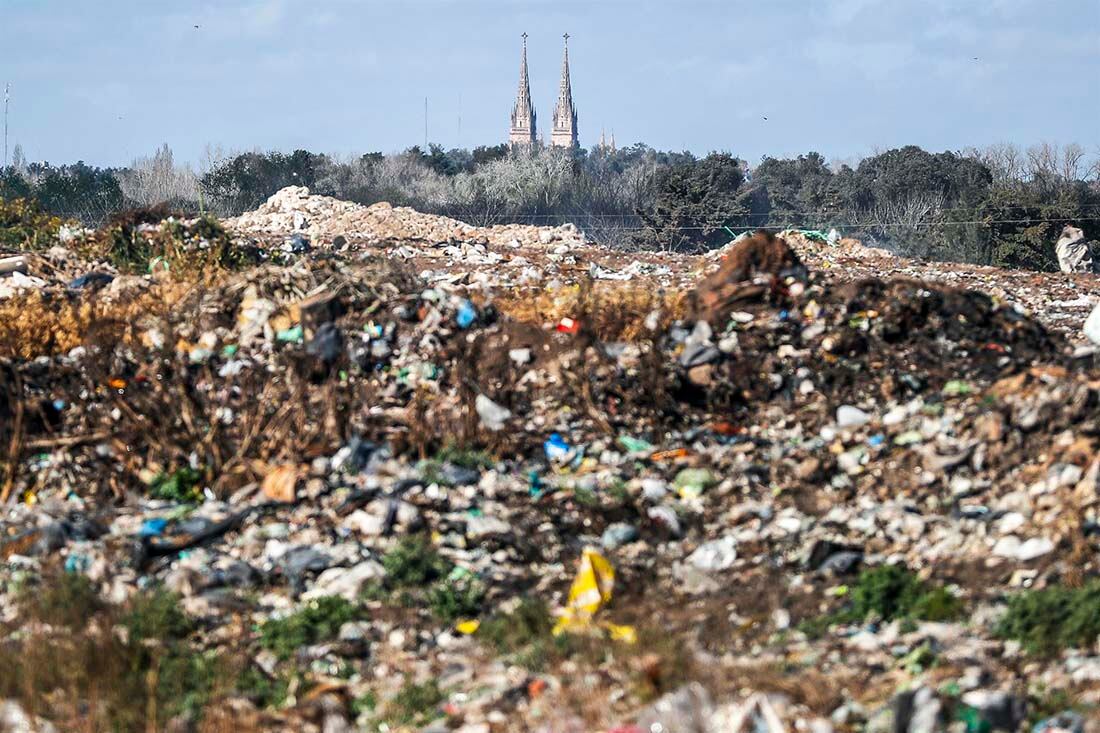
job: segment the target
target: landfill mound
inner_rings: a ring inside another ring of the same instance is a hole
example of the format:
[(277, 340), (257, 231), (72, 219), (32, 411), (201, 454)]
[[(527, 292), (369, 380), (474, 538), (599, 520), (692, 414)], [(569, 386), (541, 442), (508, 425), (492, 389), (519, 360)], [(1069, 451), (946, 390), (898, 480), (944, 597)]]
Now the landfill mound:
[[(478, 263), (392, 256), (438, 237), (287, 251), (278, 240), (217, 274), (160, 268), (145, 276), (111, 276), (100, 263), (48, 254), (48, 261), (99, 268), (98, 287), (52, 285), (4, 300), (32, 321), (80, 315), (63, 340), (41, 338), (0, 363), (0, 725), (53, 729), (558, 731), (1020, 730), (1095, 730), (1100, 699), (1100, 373), (1095, 354), (1008, 301), (944, 282), (831, 266), (829, 244), (758, 233), (728, 247), (719, 258), (641, 259), (633, 271), (592, 246), (524, 252), (520, 286), (502, 262)], [(370, 210), (342, 204), (327, 237)]]
[(278, 191), (257, 209), (228, 220), (226, 224), (230, 230), (246, 235), (282, 235), (294, 232), (304, 233), (316, 241), (329, 241), (338, 236), (363, 240), (369, 243), (396, 242), (422, 242), (440, 244), (463, 242), (501, 246), (548, 245), (561, 242), (584, 243), (584, 235), (571, 224), (555, 227), (540, 227), (514, 224), (477, 227), (448, 217), (422, 213), (407, 207), (394, 207), (384, 202), (364, 206), (326, 196), (313, 195), (307, 187), (291, 186)]

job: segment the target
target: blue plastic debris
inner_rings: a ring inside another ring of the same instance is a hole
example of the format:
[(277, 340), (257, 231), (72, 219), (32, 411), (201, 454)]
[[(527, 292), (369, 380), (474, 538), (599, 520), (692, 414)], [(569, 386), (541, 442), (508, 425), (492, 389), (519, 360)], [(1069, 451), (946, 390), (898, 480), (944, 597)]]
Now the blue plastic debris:
[(107, 273), (92, 272), (76, 278), (69, 282), (68, 287), (71, 289), (82, 289), (88, 287), (101, 287), (113, 282), (114, 276)]
[(1084, 718), (1079, 714), (1073, 711), (1068, 710), (1052, 717), (1044, 719), (1037, 723), (1032, 728), (1032, 733), (1053, 733), (1056, 731), (1068, 731), (1071, 733), (1082, 733), (1085, 726)]
[(528, 475), (529, 483), (529, 494), (532, 498), (537, 499), (544, 493), (545, 487), (540, 477), (536, 471), (530, 471)]
[(467, 300), (462, 300), (458, 307), (456, 315), (456, 321), (458, 326), (463, 329), (470, 327), (477, 319), (478, 315), (477, 311), (471, 301)]
[(544, 450), (547, 458), (552, 461), (563, 461), (568, 459), (572, 450), (559, 433), (553, 433), (544, 443)]
[(160, 518), (146, 519), (139, 531), (139, 536), (144, 537), (152, 537), (162, 535), (168, 523), (166, 519)]
[(881, 445), (885, 442), (885, 436), (882, 434), (876, 434), (869, 437), (867, 441), (868, 445), (872, 447), (877, 447)]

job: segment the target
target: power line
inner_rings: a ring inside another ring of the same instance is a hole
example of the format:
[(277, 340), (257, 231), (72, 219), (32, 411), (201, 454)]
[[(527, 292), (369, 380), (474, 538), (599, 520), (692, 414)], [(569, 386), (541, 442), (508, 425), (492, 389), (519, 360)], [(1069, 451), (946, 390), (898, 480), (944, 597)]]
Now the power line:
[[(504, 219), (513, 218), (542, 219), (577, 218), (598, 219), (639, 219), (641, 215), (629, 213), (616, 214), (611, 213), (566, 212), (568, 213), (554, 214), (490, 215), (494, 218)], [(1094, 220), (1088, 217), (1063, 216), (1059, 217), (1010, 219), (979, 219), (971, 220), (980, 223), (999, 223), (1037, 221), (1085, 221)], [(806, 217), (821, 216), (823, 211), (780, 211), (781, 216), (793, 216)], [(749, 213), (738, 218), (749, 218), (766, 219), (774, 217), (773, 212), (755, 214)], [(1079, 210), (1100, 211), (1100, 204), (1083, 204), (1077, 207)], [(943, 220), (927, 222), (931, 225), (958, 223), (967, 223), (967, 220)], [(946, 209), (941, 211), (973, 211), (965, 206), (954, 209)], [(728, 222), (727, 218), (713, 220), (719, 225)], [(1005, 208), (1018, 208), (1016, 207), (1001, 207)]]
[[(782, 224), (738, 225), (729, 224), (728, 220), (724, 219), (698, 225), (686, 226), (652, 227), (648, 226), (622, 227), (622, 231), (641, 231), (653, 229), (669, 229), (681, 231), (697, 231), (719, 229), (727, 226), (731, 229), (752, 230), (760, 229), (781, 231), (790, 230), (812, 230), (841, 227), (848, 229), (895, 229), (918, 228), (959, 225), (1028, 224), (1074, 222), (1089, 222), (1100, 221), (1100, 217), (1058, 217), (1052, 218), (994, 219), (966, 220), (951, 220), (905, 223), (895, 223), (871, 221), (850, 223), (835, 221), (801, 225)], [(546, 220), (550, 219), (568, 221), (572, 220), (601, 219), (609, 217), (619, 218), (619, 215), (554, 214), (534, 215), (486, 215), (471, 217), (481, 221), (492, 221), (502, 223), (524, 223), (524, 220)], [(628, 218), (641, 219), (630, 215), (621, 215), (624, 222)]]

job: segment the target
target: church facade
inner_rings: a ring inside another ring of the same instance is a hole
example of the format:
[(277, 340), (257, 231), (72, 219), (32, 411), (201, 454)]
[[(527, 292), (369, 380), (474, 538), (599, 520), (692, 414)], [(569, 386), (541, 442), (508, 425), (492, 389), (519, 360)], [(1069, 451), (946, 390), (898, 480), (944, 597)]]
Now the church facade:
[[(519, 83), (516, 100), (512, 110), (509, 142), (513, 148), (530, 148), (538, 144), (537, 127), (537, 115), (531, 99), (527, 57), (527, 34), (524, 32)], [(551, 146), (572, 148), (578, 146), (577, 115), (572, 96), (568, 50), (569, 34), (564, 34), (565, 44), (559, 92), (552, 120), (550, 142)]]

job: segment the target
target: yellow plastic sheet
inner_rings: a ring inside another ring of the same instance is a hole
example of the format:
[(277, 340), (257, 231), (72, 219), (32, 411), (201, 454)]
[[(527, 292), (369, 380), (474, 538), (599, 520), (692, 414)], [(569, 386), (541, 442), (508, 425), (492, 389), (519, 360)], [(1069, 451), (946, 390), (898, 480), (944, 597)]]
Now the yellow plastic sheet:
[(480, 621), (475, 619), (471, 620), (463, 620), (456, 623), (455, 628), (458, 632), (467, 635), (473, 634), (480, 628)]
[[(611, 600), (615, 575), (614, 567), (605, 557), (593, 548), (586, 548), (582, 554), (579, 568), (569, 592), (568, 603), (553, 630), (555, 636), (566, 632), (587, 633), (594, 629), (593, 618), (599, 609)], [(632, 643), (636, 640), (636, 633), (632, 627), (606, 623), (598, 625), (607, 630), (612, 639)]]

